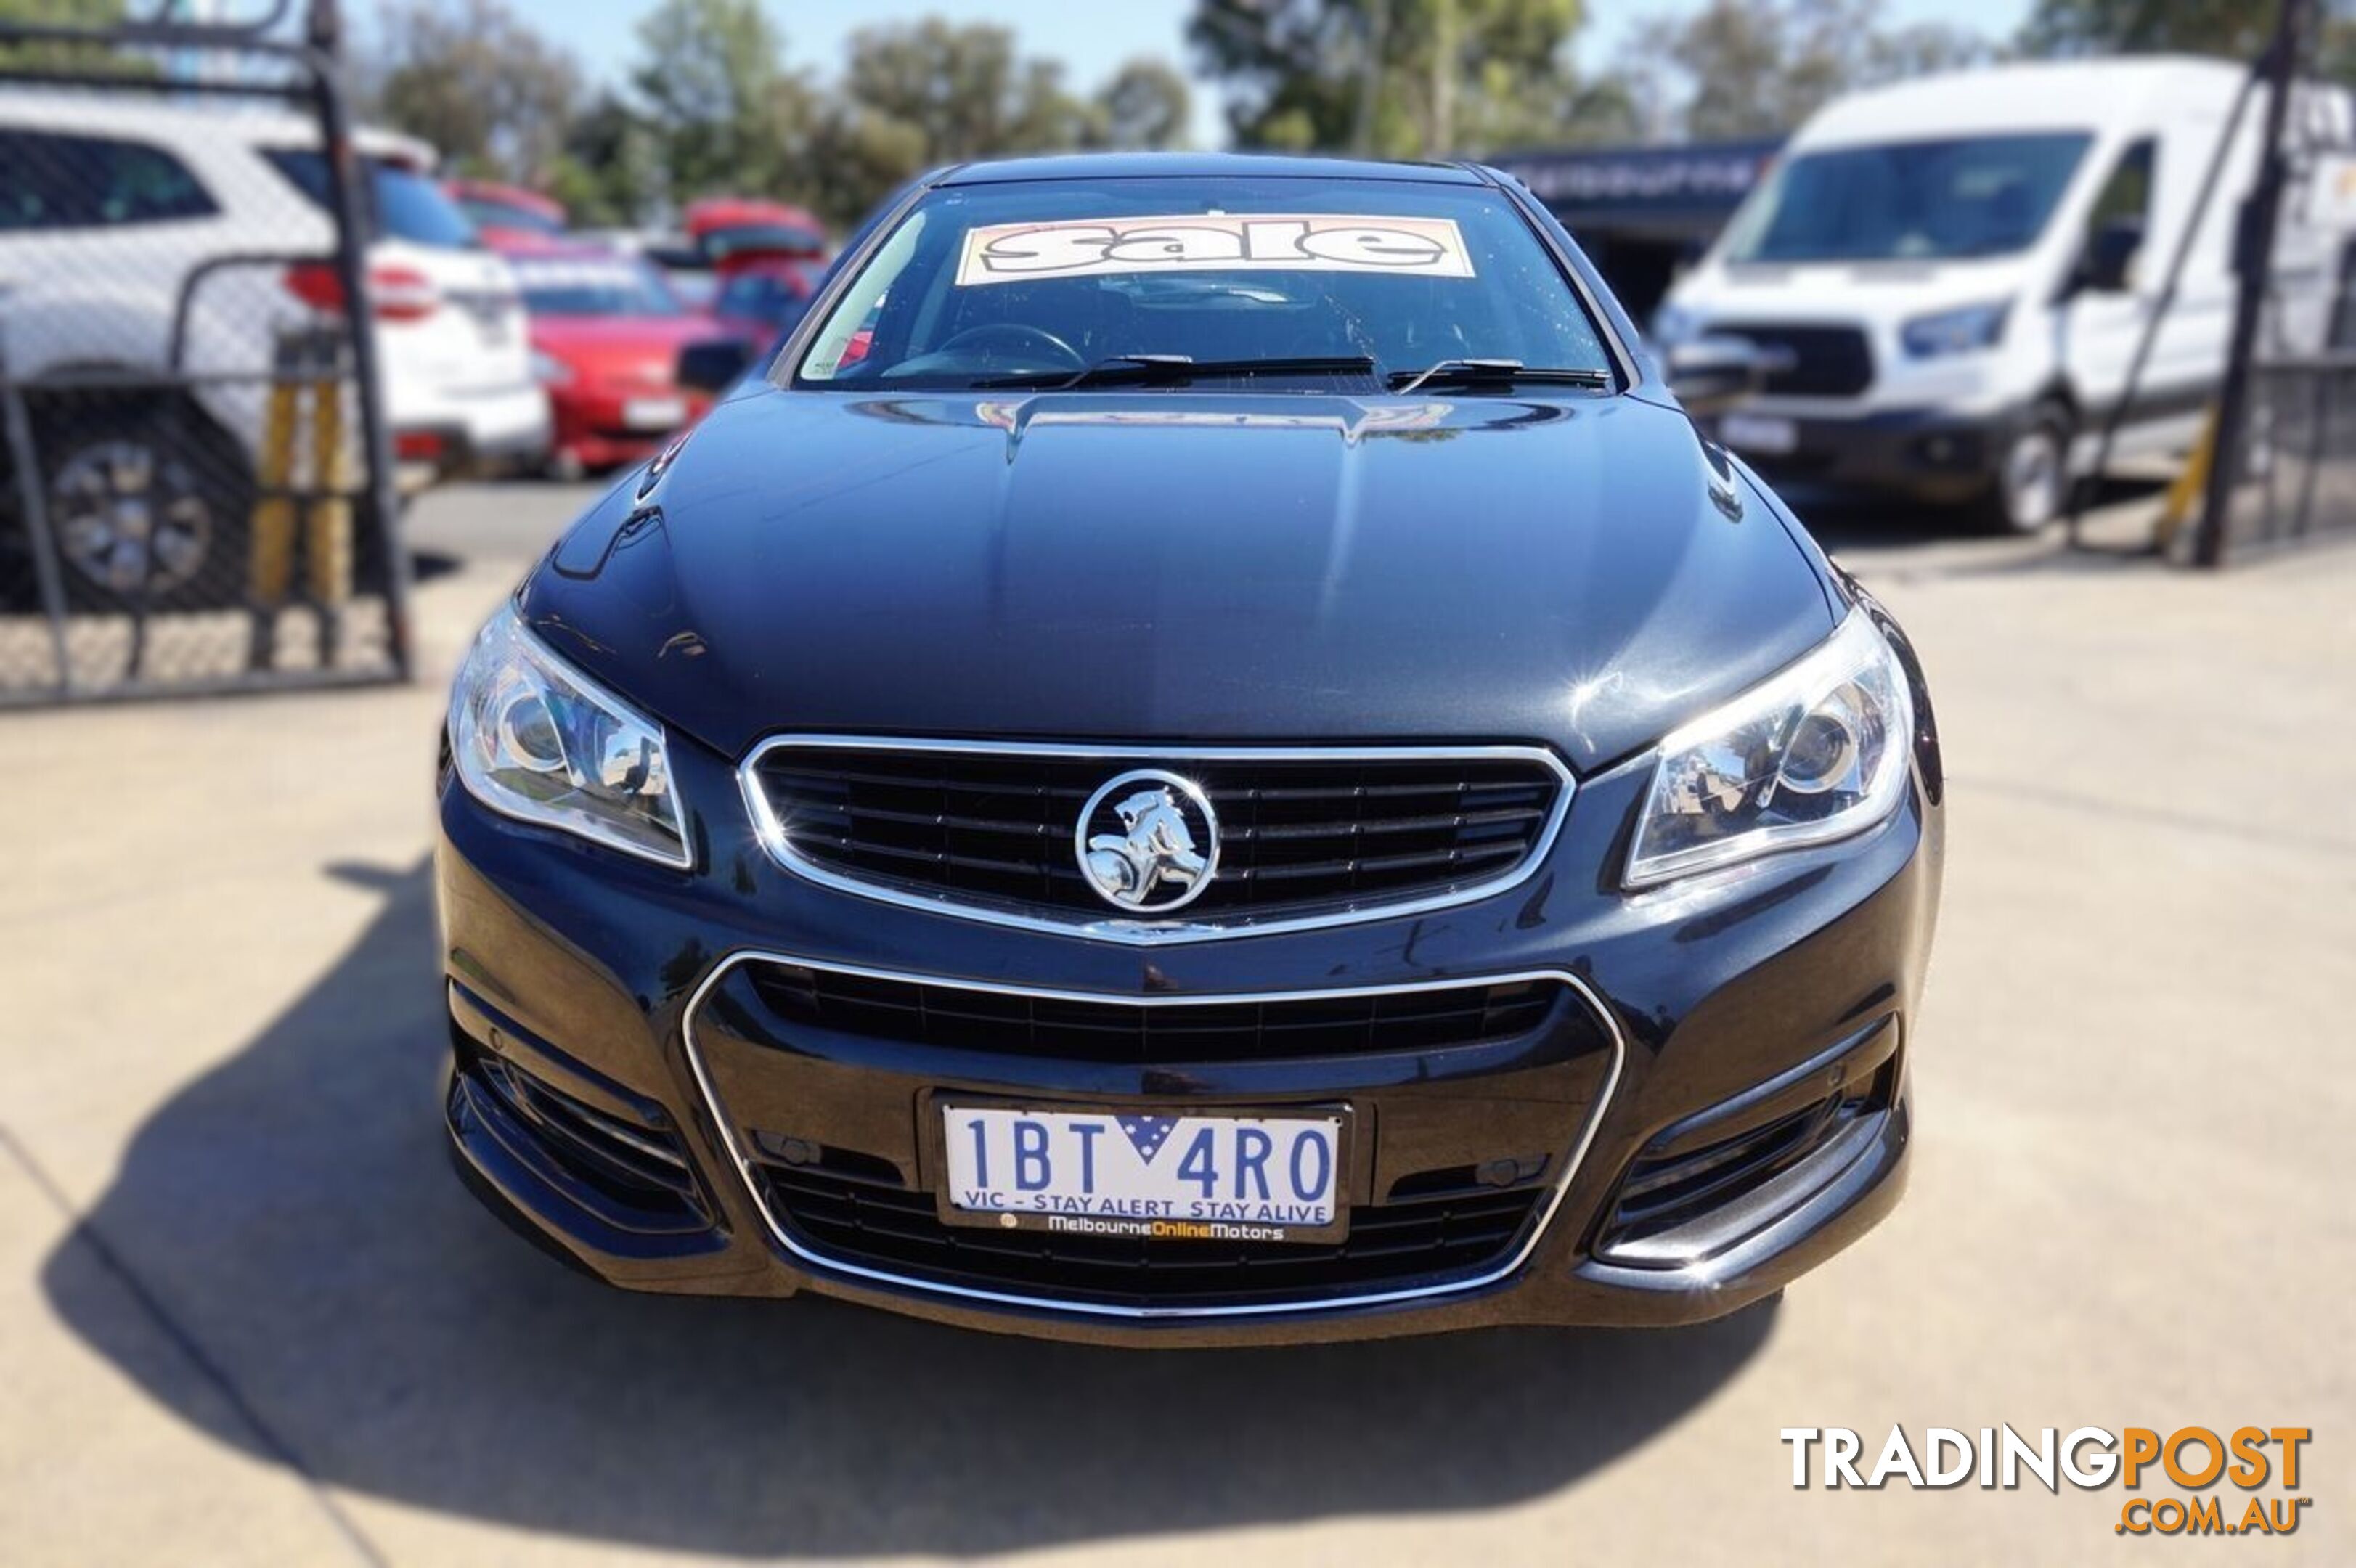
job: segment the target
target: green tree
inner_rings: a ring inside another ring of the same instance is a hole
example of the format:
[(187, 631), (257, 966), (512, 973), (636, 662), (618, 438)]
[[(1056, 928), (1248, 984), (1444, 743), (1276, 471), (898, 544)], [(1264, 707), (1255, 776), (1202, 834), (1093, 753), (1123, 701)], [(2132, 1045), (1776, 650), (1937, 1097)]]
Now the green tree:
[(2038, 0), (2019, 32), (2019, 46), (2023, 53), (2041, 57), (2121, 53), (2184, 52), (2251, 59), (2273, 34), (2276, 5), (2265, 0)]
[(1188, 113), (1187, 84), (1165, 64), (1132, 60), (1094, 94), (1083, 96), (1070, 90), (1059, 63), (1019, 54), (1011, 29), (986, 24), (958, 26), (929, 17), (917, 23), (869, 27), (852, 35), (841, 86), (811, 115), (793, 192), (834, 222), (852, 222), (897, 185), (933, 165), (981, 158), (1082, 147), (1150, 147), (1168, 144), (1183, 133)]
[(572, 56), (529, 27), (503, 0), (390, 0), (380, 14), (377, 46), (363, 56), (358, 83), (368, 116), (434, 143), (455, 170), (534, 185), (548, 178), (565, 144), (583, 94), (581, 69)]
[[(2176, 52), (2254, 60), (2271, 40), (2278, 18), (2278, 0), (2038, 0), (2017, 39), (2021, 53), (2041, 57)], [(2311, 70), (2326, 80), (2346, 82), (2356, 76), (2356, 0), (2324, 0), (2312, 11)]]
[(1637, 28), (1623, 62), (1651, 130), (1704, 140), (1771, 136), (1790, 131), (1826, 102), (1846, 92), (1912, 76), (1987, 62), (1996, 57), (1992, 45), (1976, 35), (1930, 24), (1892, 30), (1882, 26), (1882, 0), (1715, 0), (1689, 16), (1655, 18)]
[(1101, 117), (1101, 135), (1104, 145), (1123, 149), (1159, 148), (1174, 144), (1183, 137), (1191, 109), (1191, 93), (1184, 77), (1167, 62), (1151, 57), (1129, 60), (1096, 96)]
[(638, 27), (642, 59), (630, 77), (664, 176), (664, 196), (678, 203), (716, 192), (780, 195), (797, 180), (801, 144), (820, 108), (817, 91), (783, 64), (784, 41), (757, 0), (664, 0)]
[(1568, 48), (1585, 15), (1580, 0), (1198, 0), (1189, 26), (1189, 39), (1206, 71), (1226, 84), (1230, 129), (1242, 145), (1301, 150), (1350, 148), (1393, 156), (1437, 155), (1511, 142), (1579, 139), (1595, 133), (1576, 117), (1585, 113), (1619, 114), (1625, 99), (1578, 80)]
[[(21, 73), (86, 72), (133, 79), (153, 75), (153, 59), (123, 52), (103, 44), (49, 40), (9, 43), (0, 39), (0, 69)], [(0, 29), (10, 24), (98, 30), (122, 21), (126, 14), (123, 0), (0, 0)]]
[(956, 27), (936, 16), (916, 23), (864, 28), (852, 35), (842, 94), (862, 108), (915, 129), (922, 138), (926, 161), (945, 162), (1082, 144), (1096, 128), (1090, 105), (1066, 91), (1060, 64), (1017, 57), (1012, 30), (986, 24)]
[(841, 229), (853, 225), (895, 187), (930, 166), (921, 129), (839, 96), (827, 102), (811, 127), (805, 176), (796, 194), (823, 219)]
[(575, 222), (587, 227), (630, 227), (643, 220), (668, 187), (655, 135), (642, 118), (616, 93), (606, 90), (574, 117), (567, 131), (564, 144), (546, 176), (546, 192), (564, 205)]

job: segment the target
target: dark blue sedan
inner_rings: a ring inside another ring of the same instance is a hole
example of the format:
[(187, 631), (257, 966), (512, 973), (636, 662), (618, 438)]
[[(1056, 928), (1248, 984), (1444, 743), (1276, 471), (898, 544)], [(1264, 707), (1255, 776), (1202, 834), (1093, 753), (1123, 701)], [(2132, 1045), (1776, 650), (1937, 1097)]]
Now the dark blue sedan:
[(1055, 158), (958, 168), (920, 182), (854, 241), (769, 369), (584, 516), (481, 634), (454, 691), (440, 773), (440, 906), (452, 1052), (445, 1110), (462, 1175), (528, 1234), (594, 1275), (637, 1289), (786, 1296), (805, 1290), (982, 1328), (1145, 1345), (1336, 1339), (1505, 1323), (1676, 1323), (1738, 1310), (1858, 1238), (1897, 1201), (1909, 1143), (1907, 1063), (1940, 890), (1942, 773), (1930, 706), (1906, 638), (1750, 472), (1697, 431), (1571, 239), (1519, 187), (1488, 169), (1187, 155)]

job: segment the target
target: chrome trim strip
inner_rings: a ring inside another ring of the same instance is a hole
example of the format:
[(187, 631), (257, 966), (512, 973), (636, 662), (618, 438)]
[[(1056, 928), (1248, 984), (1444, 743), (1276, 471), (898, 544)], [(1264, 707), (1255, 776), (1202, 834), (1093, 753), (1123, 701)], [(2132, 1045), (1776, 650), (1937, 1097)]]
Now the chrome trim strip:
[[(1534, 745), (1402, 746), (1109, 745), (1040, 743), (799, 733), (771, 737), (757, 743), (737, 765), (740, 791), (760, 842), (772, 859), (793, 874), (832, 890), (900, 907), (1022, 930), (1141, 945), (1172, 944), (1297, 932), (1423, 914), (1494, 897), (1530, 879), (1551, 853), (1576, 789), (1575, 776), (1552, 751)], [(1551, 770), (1560, 784), (1552, 811), (1527, 855), (1505, 873), (1450, 891), (1315, 915), (1189, 923), (1019, 913), (966, 902), (950, 894), (931, 894), (888, 886), (832, 869), (795, 853), (755, 773), (759, 763), (773, 751), (795, 747), (1148, 763), (1182, 773), (1189, 761), (1245, 762), (1533, 761)]]
[[(714, 1126), (773, 1242), (798, 1259), (826, 1272), (917, 1294), (982, 1302), (1000, 1307), (1135, 1320), (1269, 1317), (1435, 1298), (1476, 1291), (1515, 1274), (1537, 1249), (1582, 1163), (1618, 1085), (1627, 1051), (1616, 1017), (1590, 985), (1567, 970), (1544, 969), (1376, 986), (1259, 993), (1126, 996), (971, 981), (839, 963), (748, 949), (733, 954), (714, 966), (689, 998), (680, 1022), (687, 1057)], [(1149, 1007), (1215, 1005), (1400, 994), (1543, 980), (1558, 981), (1573, 990), (1604, 1028), (1612, 1053), (1605, 1078), (1542, 1211), (1522, 1246), (1505, 1262), (1478, 1275), (1423, 1286), (1383, 1290), (1267, 1305), (1137, 1307), (1078, 1302), (940, 1284), (836, 1260), (791, 1238), (762, 1198), (751, 1166), (720, 1103), (694, 1037), (693, 1019), (707, 995), (734, 967), (755, 961), (789, 965), (850, 976), (1038, 998)]]

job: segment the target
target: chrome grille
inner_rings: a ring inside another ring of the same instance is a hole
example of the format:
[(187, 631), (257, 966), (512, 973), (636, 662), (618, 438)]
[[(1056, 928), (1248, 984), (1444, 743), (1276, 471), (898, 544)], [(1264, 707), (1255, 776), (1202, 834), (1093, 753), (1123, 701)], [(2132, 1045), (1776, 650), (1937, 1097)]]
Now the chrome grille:
[(1861, 394), (1872, 385), (1875, 372), (1872, 352), (1865, 333), (1854, 327), (1740, 322), (1712, 323), (1712, 334), (1746, 338), (1767, 349), (1783, 351), (1788, 361), (1767, 374), (1763, 389), (1770, 394), (1822, 397), (1848, 397)]
[(1073, 844), (1079, 814), (1097, 787), (1128, 767), (1152, 766), (1192, 779), (1209, 799), (1219, 818), (1219, 866), (1211, 886), (1164, 929), (1190, 930), (1350, 918), (1479, 898), (1520, 880), (1546, 849), (1569, 802), (1570, 776), (1550, 754), (1535, 748), (1424, 749), (1095, 748), (789, 737), (758, 747), (742, 770), (746, 795), (774, 854), (790, 868), (836, 885), (993, 916), (1070, 925), (1111, 923), (1151, 931), (1151, 918), (1130, 920), (1098, 898), (1081, 871)]

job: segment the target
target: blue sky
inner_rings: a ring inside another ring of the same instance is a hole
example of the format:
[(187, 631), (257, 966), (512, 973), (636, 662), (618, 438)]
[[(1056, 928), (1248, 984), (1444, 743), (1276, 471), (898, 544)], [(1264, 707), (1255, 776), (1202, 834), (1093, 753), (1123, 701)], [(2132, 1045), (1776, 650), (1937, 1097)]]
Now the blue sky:
[[(830, 78), (837, 72), (848, 36), (859, 27), (940, 14), (957, 21), (991, 21), (1014, 27), (1024, 51), (1064, 59), (1072, 84), (1085, 90), (1109, 77), (1123, 60), (1138, 55), (1160, 55), (1188, 65), (1183, 31), (1193, 0), (766, 0), (787, 37), (790, 59)], [(618, 77), (635, 54), (635, 22), (649, 7), (645, 0), (511, 0), (518, 9), (543, 31), (573, 47), (593, 74)], [(1651, 16), (1692, 13), (1704, 0), (1589, 0), (1589, 21), (1577, 41), (1580, 61), (1591, 68), (1609, 64), (1633, 25)], [(1933, 20), (2008, 37), (2025, 16), (2029, 0), (1886, 0), (1885, 11), (1893, 25)], [(1198, 144), (1217, 145), (1225, 139), (1216, 92), (1202, 87), (1195, 93), (1194, 135)]]

